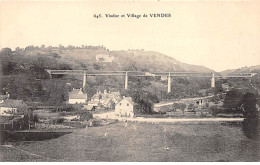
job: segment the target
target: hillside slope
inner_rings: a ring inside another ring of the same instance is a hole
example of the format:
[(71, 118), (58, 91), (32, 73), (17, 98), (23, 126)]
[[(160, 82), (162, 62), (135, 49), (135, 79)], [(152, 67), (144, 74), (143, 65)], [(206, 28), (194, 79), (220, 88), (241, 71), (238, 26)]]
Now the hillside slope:
[[(102, 70), (134, 70), (155, 72), (174, 71), (201, 72), (213, 72), (213, 70), (207, 68), (202, 66), (192, 65), (183, 63), (173, 58), (154, 51), (133, 50), (125, 51), (115, 51), (99, 50), (77, 49), (71, 50), (64, 50), (60, 51), (59, 55), (64, 58), (73, 57), (75, 60), (88, 65), (88, 69), (92, 70), (94, 68), (90, 67), (94, 64), (98, 64)], [(110, 63), (104, 62), (96, 62), (96, 54), (100, 54), (109, 55), (116, 58)]]

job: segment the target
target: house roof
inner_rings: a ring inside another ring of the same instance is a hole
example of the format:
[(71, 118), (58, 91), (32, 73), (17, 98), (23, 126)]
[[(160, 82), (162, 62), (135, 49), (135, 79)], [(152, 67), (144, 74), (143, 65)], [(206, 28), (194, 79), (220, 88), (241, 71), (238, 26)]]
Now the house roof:
[(83, 93), (81, 89), (74, 89), (70, 92), (68, 93), (70, 94), (79, 94)]
[(70, 94), (69, 97), (69, 99), (87, 99), (87, 95), (85, 94)]
[(123, 100), (127, 100), (130, 104), (135, 105), (136, 105), (133, 101), (131, 97), (124, 97), (126, 98), (122, 99), (119, 103), (123, 101)]
[(112, 103), (112, 99), (111, 98), (107, 98), (103, 104), (106, 105), (108, 105), (111, 101)]
[(23, 107), (28, 106), (23, 100), (19, 100), (9, 99), (4, 102), (0, 104), (0, 107), (14, 107), (12, 108)]
[(87, 99), (87, 94), (84, 94), (81, 89), (74, 89), (70, 92), (69, 93), (69, 99)]
[(99, 103), (99, 101), (88, 101), (88, 105), (89, 104), (95, 105), (93, 104), (98, 105)]
[(90, 110), (91, 110), (95, 107), (92, 105), (84, 105), (83, 109)]
[(132, 104), (135, 105), (135, 104), (132, 99), (131, 97), (126, 97), (124, 98)]

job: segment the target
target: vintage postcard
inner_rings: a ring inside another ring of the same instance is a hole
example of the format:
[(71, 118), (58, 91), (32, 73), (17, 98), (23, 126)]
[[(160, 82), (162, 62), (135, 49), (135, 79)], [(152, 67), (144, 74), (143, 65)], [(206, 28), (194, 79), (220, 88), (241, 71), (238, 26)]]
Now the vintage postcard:
[(161, 0), (139, 1), (25, 1), (0, 1), (0, 161), (5, 162), (260, 162), (259, 116), (260, 109), (260, 1), (233, 0), (227, 1), (219, 0), (167, 1)]

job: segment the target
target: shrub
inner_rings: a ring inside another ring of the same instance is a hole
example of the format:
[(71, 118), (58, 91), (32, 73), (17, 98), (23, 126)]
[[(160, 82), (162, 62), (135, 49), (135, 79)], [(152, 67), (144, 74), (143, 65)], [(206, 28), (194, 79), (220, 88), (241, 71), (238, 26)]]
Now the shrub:
[(56, 121), (57, 124), (63, 123), (64, 122), (64, 118), (58, 118)]
[(188, 107), (188, 109), (194, 111), (195, 109), (195, 105), (193, 104), (189, 104)]
[(60, 124), (64, 122), (64, 118), (52, 118), (50, 121), (51, 124)]
[(93, 116), (91, 112), (85, 111), (81, 111), (80, 113), (79, 111), (80, 119), (78, 120), (82, 121), (87, 120), (87, 121), (93, 118)]
[(166, 112), (164, 113), (168, 112), (175, 111), (174, 107), (171, 105), (165, 105), (167, 106), (162, 106), (158, 108), (158, 111), (161, 112)]
[(152, 114), (153, 110), (153, 103), (147, 100), (141, 99), (138, 103), (138, 105), (136, 107), (135, 112), (139, 114)]
[(186, 109), (186, 104), (182, 103), (174, 103), (173, 106), (175, 109), (180, 109), (184, 114), (185, 107)]
[(34, 114), (33, 117), (33, 122), (38, 122), (39, 120), (39, 118), (37, 114)]
[(62, 112), (65, 111), (65, 112), (69, 112), (74, 110), (74, 107), (71, 105), (65, 105), (58, 107), (58, 110)]
[(153, 112), (153, 114), (157, 114), (162, 115), (166, 114), (166, 112), (160, 112), (162, 111), (158, 112)]
[(80, 111), (81, 110), (83, 106), (80, 104), (76, 104), (78, 105), (63, 105), (58, 107), (58, 110), (62, 112), (65, 111), (65, 112)]
[(211, 113), (214, 117), (215, 116), (220, 113), (223, 113), (223, 109), (222, 109), (217, 106), (212, 106), (208, 109), (210, 110), (210, 115)]
[(81, 121), (79, 119), (75, 118), (73, 119), (70, 120), (72, 121)]
[(235, 90), (232, 90), (228, 92), (227, 93), (224, 100), (224, 106), (223, 104), (224, 108), (225, 108), (230, 111), (230, 110), (235, 109), (237, 109), (238, 108), (240, 103), (241, 103), (242, 96), (243, 96), (242, 92), (238, 91), (240, 90), (233, 89)]

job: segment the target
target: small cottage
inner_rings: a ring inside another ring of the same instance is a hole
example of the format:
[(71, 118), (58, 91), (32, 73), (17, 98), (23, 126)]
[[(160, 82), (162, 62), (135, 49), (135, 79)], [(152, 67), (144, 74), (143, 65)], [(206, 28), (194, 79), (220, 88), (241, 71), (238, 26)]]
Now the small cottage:
[(131, 97), (124, 97), (126, 98), (122, 98), (124, 99), (120, 101), (115, 107), (115, 114), (119, 116), (130, 117), (134, 117), (135, 113), (134, 110), (135, 104), (132, 99)]
[(74, 89), (70, 92), (69, 93), (69, 99), (68, 103), (71, 104), (75, 104), (86, 103), (87, 101), (87, 94), (83, 93), (82, 88), (78, 89), (76, 89), (72, 88)]

